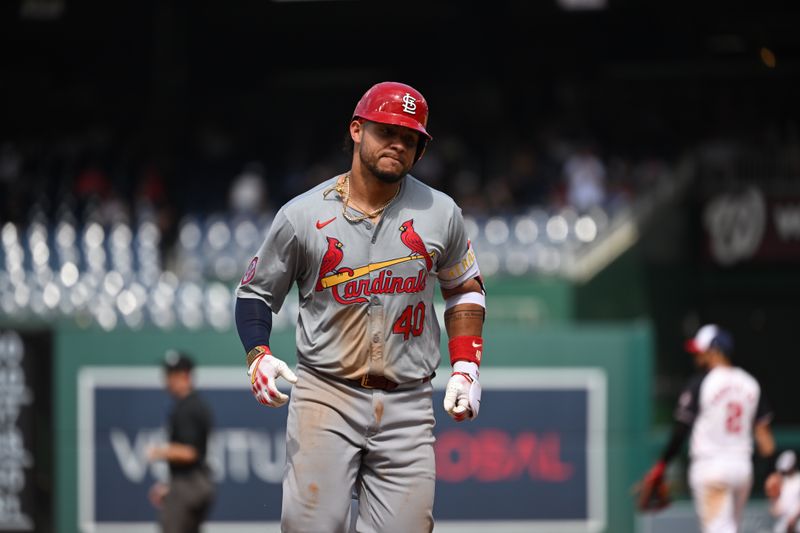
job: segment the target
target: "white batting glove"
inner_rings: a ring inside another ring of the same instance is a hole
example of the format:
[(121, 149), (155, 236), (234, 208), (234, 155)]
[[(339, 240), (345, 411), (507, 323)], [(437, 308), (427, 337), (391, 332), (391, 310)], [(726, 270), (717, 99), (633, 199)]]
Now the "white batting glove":
[(481, 399), (481, 387), (478, 380), (479, 376), (478, 365), (472, 362), (458, 361), (453, 366), (453, 372), (447, 384), (444, 400), (444, 408), (449, 415), (458, 422), (468, 419), (472, 420), (477, 417), (479, 411)]
[(291, 384), (297, 383), (297, 377), (285, 362), (275, 357), (269, 353), (264, 353), (252, 362), (248, 370), (248, 375), (251, 379), (251, 388), (256, 400), (265, 405), (272, 407), (279, 407), (284, 405), (288, 401), (289, 396), (279, 391), (276, 385), (276, 378), (282, 377)]

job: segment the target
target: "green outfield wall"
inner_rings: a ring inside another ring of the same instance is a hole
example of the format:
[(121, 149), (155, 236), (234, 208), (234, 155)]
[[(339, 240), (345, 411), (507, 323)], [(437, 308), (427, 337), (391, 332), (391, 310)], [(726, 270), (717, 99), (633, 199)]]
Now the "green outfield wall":
[[(496, 313), (485, 325), (486, 348), (483, 369), (518, 367), (541, 368), (591, 368), (600, 370), (606, 376), (605, 445), (605, 531), (616, 533), (633, 532), (634, 512), (629, 490), (648, 463), (653, 357), (651, 328), (647, 322), (609, 323), (586, 325), (554, 325), (535, 327)], [(158, 364), (165, 350), (169, 348), (183, 349), (193, 354), (201, 367), (239, 367), (244, 381), (244, 357), (236, 332), (147, 330), (106, 332), (62, 327), (57, 330), (54, 339), (54, 398), (56, 483), (55, 488), (55, 522), (60, 533), (79, 531), (77, 504), (78, 483), (83, 473), (78, 471), (78, 436), (83, 429), (77, 423), (77, 386), (79, 370), (87, 366), (152, 366)], [(274, 333), (271, 342), (274, 352), (284, 357), (290, 364), (294, 362), (294, 331), (285, 330)], [(524, 405), (520, 409), (541, 409), (536, 405)]]

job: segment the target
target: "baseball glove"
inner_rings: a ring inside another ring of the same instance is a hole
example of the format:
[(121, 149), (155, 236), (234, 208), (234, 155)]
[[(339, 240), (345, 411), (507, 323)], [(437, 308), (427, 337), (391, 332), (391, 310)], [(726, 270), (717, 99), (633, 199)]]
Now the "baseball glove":
[(647, 512), (657, 511), (666, 508), (671, 502), (669, 488), (664, 478), (665, 464), (661, 461), (655, 464), (635, 487), (634, 490), (637, 500), (637, 507), (640, 511)]

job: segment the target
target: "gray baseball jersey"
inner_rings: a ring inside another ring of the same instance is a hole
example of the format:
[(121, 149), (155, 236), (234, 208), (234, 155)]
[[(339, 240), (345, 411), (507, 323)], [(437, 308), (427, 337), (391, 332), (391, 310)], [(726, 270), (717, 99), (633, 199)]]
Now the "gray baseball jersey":
[(329, 180), (285, 204), (275, 216), (266, 238), (237, 289), (237, 298), (260, 298), (277, 314), (292, 284), (297, 282), (300, 302), (296, 340), (298, 361), (325, 374), (347, 379), (357, 379), (366, 374), (380, 374), (400, 384), (432, 375), (439, 364), (440, 328), (432, 306), (435, 277), (445, 287), (454, 287), (478, 274), (477, 261), (466, 234), (460, 209), (450, 197), (407, 175), (396, 198), (386, 209), (377, 225), (367, 220), (354, 223), (343, 218), (341, 200), (334, 191), (326, 197), (322, 194), (334, 185), (338, 177)]

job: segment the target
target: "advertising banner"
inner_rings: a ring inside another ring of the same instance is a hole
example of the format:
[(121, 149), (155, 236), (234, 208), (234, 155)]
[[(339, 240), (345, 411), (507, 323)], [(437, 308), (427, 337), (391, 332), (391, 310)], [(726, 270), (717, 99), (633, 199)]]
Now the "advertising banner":
[[(489, 527), (498, 532), (524, 531), (529, 532), (603, 531), (606, 521), (606, 380), (603, 371), (591, 368), (507, 368), (483, 370), (481, 380), (484, 390), (480, 416), (474, 422), (454, 423), (441, 408), (445, 376), (435, 380), (437, 486), (434, 513), (437, 531), (475, 531)], [(160, 367), (84, 367), (79, 374), (79, 480), (78, 493), (80, 529), (87, 532), (153, 531), (157, 513), (147, 498), (148, 489), (158, 480), (167, 478), (166, 464), (146, 461), (147, 447), (165, 441), (165, 422), (172, 400), (163, 389)], [(245, 374), (239, 367), (201, 367), (196, 370), (198, 389), (211, 406), (214, 414), (214, 428), (207, 457), (217, 484), (217, 496), (207, 529), (211, 532), (277, 531), (280, 518), (281, 484), (285, 454), (286, 409), (268, 409), (253, 400)]]
[(51, 352), (50, 334), (46, 332), (19, 332), (12, 330), (0, 330), (0, 532), (36, 532), (49, 530), (52, 517), (52, 500), (49, 488), (51, 477), (51, 444), (50, 376), (49, 372)]
[(731, 266), (742, 263), (776, 263), (800, 261), (800, 197), (784, 195), (768, 195), (755, 184), (735, 192), (722, 191), (709, 198), (704, 207), (703, 220), (707, 244), (707, 258), (722, 266)]

